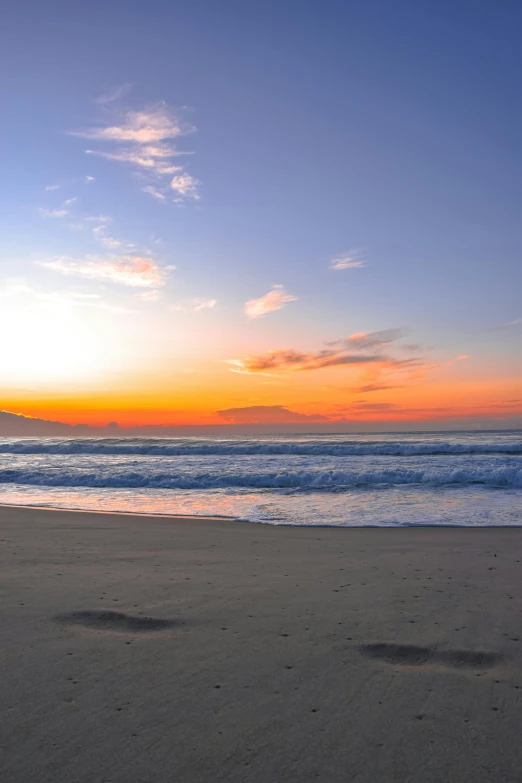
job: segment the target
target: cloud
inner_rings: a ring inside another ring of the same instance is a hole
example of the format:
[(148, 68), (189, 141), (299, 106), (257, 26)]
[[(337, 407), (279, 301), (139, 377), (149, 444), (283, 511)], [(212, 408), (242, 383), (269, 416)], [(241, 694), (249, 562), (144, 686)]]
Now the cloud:
[(244, 310), (245, 315), (249, 318), (258, 318), (270, 312), (283, 308), (286, 303), (293, 301), (297, 301), (298, 297), (287, 294), (282, 285), (275, 285), (271, 291), (258, 299), (249, 300), (245, 303)]
[(175, 202), (186, 198), (197, 199), (197, 179), (184, 171), (184, 166), (174, 165), (172, 159), (180, 155), (191, 154), (180, 150), (173, 144), (173, 140), (196, 131), (195, 127), (184, 121), (163, 102), (146, 110), (138, 111), (129, 111), (122, 114), (116, 124), (93, 127), (69, 134), (111, 145), (113, 149), (87, 149), (86, 153), (131, 165), (153, 180), (144, 190), (159, 200), (166, 200), (166, 194), (155, 186), (158, 181), (176, 193)]
[(108, 233), (108, 224), (112, 219), (105, 216), (100, 216), (102, 219), (99, 225), (94, 226), (92, 229), (92, 233), (96, 241), (105, 248), (112, 249), (122, 248), (123, 249), (131, 250), (135, 248), (135, 244), (124, 240), (117, 239)]
[(86, 216), (85, 219), (86, 221), (91, 222), (104, 223), (108, 223), (112, 222), (112, 217), (102, 214), (95, 216)]
[(288, 350), (271, 351), (265, 354), (246, 358), (241, 360), (228, 360), (232, 365), (231, 370), (235, 372), (250, 373), (264, 372), (268, 370), (292, 370), (299, 371), (312, 370), (341, 365), (355, 365), (390, 361), (387, 357), (373, 354), (369, 355), (359, 354), (348, 354), (343, 350), (324, 350), (314, 353), (301, 353), (289, 348)]
[(368, 393), (375, 392), (392, 389), (402, 388), (401, 386), (389, 384), (381, 383), (371, 383), (364, 385), (360, 386), (356, 389), (352, 390), (359, 393)]
[(88, 216), (83, 219), (89, 223), (98, 223), (92, 229), (92, 233), (94, 238), (99, 244), (108, 249), (115, 249), (120, 248), (123, 250), (131, 250), (135, 249), (136, 245), (125, 240), (117, 239), (108, 233), (108, 226), (112, 221), (112, 217), (102, 214), (98, 216)]
[(51, 191), (58, 190), (61, 186), (60, 184), (57, 184), (53, 185), (49, 185), (45, 186), (45, 191)]
[(134, 149), (128, 149), (120, 152), (110, 153), (110, 152), (87, 149), (85, 154), (92, 154), (110, 160), (132, 164), (145, 169), (149, 169), (151, 174), (170, 175), (183, 170), (183, 166), (174, 166), (164, 159), (179, 154), (171, 148), (155, 146), (156, 147), (138, 147)]
[(197, 192), (197, 188), (199, 181), (187, 173), (175, 175), (171, 181), (170, 187), (181, 196), (185, 197), (190, 197), (195, 199), (199, 199), (199, 196)]
[(158, 290), (154, 289), (152, 290), (143, 292), (138, 296), (144, 301), (155, 302), (160, 300), (162, 296), (162, 292)]
[(332, 260), (330, 264), (330, 269), (337, 270), (341, 270), (355, 268), (360, 268), (365, 266), (366, 262), (360, 258), (358, 251), (349, 251), (349, 253), (340, 257), (337, 257)]
[(101, 225), (93, 228), (92, 231), (95, 239), (103, 246), (110, 249), (115, 249), (121, 247), (123, 243), (121, 240), (116, 239), (107, 233), (107, 229), (105, 225)]
[(161, 192), (154, 186), (153, 185), (149, 185), (145, 187), (142, 190), (157, 199), (164, 201), (166, 200), (166, 196)]
[(188, 311), (198, 312), (205, 309), (213, 309), (216, 305), (218, 300), (214, 299), (195, 298), (184, 304), (174, 304), (169, 308), (174, 312), (190, 312)]
[(95, 181), (95, 177), (88, 175), (86, 175), (85, 179), (87, 183)]
[(78, 200), (78, 197), (75, 196), (65, 200), (63, 203), (64, 205), (68, 205), (67, 206), (72, 204)]
[(217, 299), (195, 299), (194, 302), (193, 308), (195, 312), (200, 311), (204, 309), (213, 309), (217, 303)]
[(493, 327), (490, 328), (489, 331), (492, 331), (508, 329), (518, 325), (522, 324), (522, 318), (518, 318), (509, 322)]
[(168, 267), (162, 268), (151, 258), (127, 255), (129, 256), (111, 256), (105, 257), (88, 256), (81, 260), (65, 257), (60, 257), (48, 262), (39, 262), (40, 266), (63, 274), (110, 282), (133, 287), (158, 288), (164, 284), (165, 271)]
[(182, 122), (173, 112), (169, 110), (165, 103), (161, 103), (151, 109), (143, 111), (129, 111), (124, 114), (119, 125), (101, 126), (95, 127), (81, 131), (71, 132), (70, 135), (97, 140), (131, 142), (143, 145), (172, 139), (193, 131), (193, 126)]
[(351, 405), (345, 406), (339, 410), (348, 411), (360, 412), (369, 411), (390, 410), (399, 408), (403, 407), (392, 403), (380, 402), (382, 403), (368, 403), (364, 401), (358, 401)]
[(106, 104), (118, 100), (128, 94), (132, 90), (133, 86), (131, 83), (124, 83), (124, 84), (117, 86), (107, 88), (96, 100), (95, 102), (99, 104)]
[(425, 373), (429, 369), (433, 369), (436, 365), (427, 365), (422, 358), (416, 356), (396, 358), (382, 351), (405, 333), (400, 329), (391, 329), (370, 333), (356, 333), (343, 340), (330, 343), (331, 347), (314, 352), (301, 352), (293, 349), (275, 350), (259, 355), (227, 360), (232, 372), (244, 374), (289, 371), (309, 371), (338, 366), (374, 365), (372, 384), (376, 383), (375, 370), (386, 368), (395, 372), (407, 371), (411, 374)]
[(292, 411), (281, 405), (266, 406), (264, 405), (257, 405), (225, 409), (215, 412), (228, 423), (243, 424), (257, 424), (286, 423), (312, 422), (329, 421), (327, 416), (316, 414), (307, 415)]
[(405, 330), (400, 328), (382, 330), (368, 333), (362, 332), (353, 334), (344, 340), (344, 343), (347, 348), (358, 350), (369, 350), (380, 349), (387, 346), (391, 343), (403, 338), (406, 334)]
[(61, 218), (67, 216), (69, 213), (69, 211), (62, 209), (51, 209), (39, 208), (39, 212), (43, 217), (54, 218)]

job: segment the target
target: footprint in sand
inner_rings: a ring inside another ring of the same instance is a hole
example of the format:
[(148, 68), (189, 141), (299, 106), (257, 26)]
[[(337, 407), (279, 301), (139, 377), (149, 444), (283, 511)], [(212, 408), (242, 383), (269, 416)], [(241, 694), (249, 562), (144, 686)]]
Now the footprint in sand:
[(94, 629), (117, 632), (142, 633), (162, 631), (181, 625), (181, 621), (131, 615), (120, 612), (108, 610), (104, 611), (96, 611), (78, 611), (57, 615), (54, 619), (61, 623), (71, 625), (79, 625)]
[(440, 665), (458, 669), (490, 669), (502, 661), (502, 655), (492, 652), (464, 650), (454, 650), (446, 651), (426, 646), (405, 645), (389, 643), (375, 643), (361, 646), (360, 651), (365, 657), (395, 665), (413, 666), (434, 665)]

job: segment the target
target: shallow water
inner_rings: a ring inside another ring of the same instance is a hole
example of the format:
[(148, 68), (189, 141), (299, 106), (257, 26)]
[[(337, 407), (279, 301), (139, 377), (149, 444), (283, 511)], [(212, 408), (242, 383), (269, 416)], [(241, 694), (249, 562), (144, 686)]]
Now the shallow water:
[(0, 502), (102, 510), (134, 511), (143, 513), (224, 515), (267, 524), (361, 526), (448, 525), (479, 526), (522, 525), (522, 432), (438, 433), (256, 437), (219, 439), (199, 438), (102, 438), (96, 439), (0, 438)]

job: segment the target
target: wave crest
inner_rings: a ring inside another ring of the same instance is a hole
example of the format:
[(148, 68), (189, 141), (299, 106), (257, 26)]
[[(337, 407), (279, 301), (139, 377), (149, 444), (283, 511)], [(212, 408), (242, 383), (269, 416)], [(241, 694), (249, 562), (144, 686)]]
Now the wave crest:
[(52, 454), (59, 455), (91, 455), (110, 456), (125, 455), (148, 456), (250, 456), (263, 455), (332, 456), (413, 456), (474, 455), (486, 454), (493, 455), (522, 455), (522, 442), (494, 443), (455, 443), (443, 441), (428, 443), (400, 441), (379, 441), (368, 443), (357, 441), (305, 441), (301, 442), (259, 441), (170, 441), (163, 443), (156, 440), (146, 440), (125, 442), (121, 439), (46, 440), (0, 440), (0, 453), (24, 455)]
[(114, 472), (101, 469), (97, 471), (9, 469), (0, 470), (0, 482), (59, 487), (124, 488), (156, 488), (197, 490), (212, 489), (265, 489), (331, 491), (345, 491), (355, 488), (368, 486), (373, 488), (416, 484), (435, 487), (444, 485), (465, 486), (477, 484), (501, 488), (522, 488), (522, 468), (518, 464), (508, 465), (504, 462), (499, 465), (491, 464), (475, 468), (422, 469), (392, 468), (379, 470), (357, 471), (329, 470), (279, 470), (254, 472), (230, 472), (187, 474), (179, 472), (122, 471)]

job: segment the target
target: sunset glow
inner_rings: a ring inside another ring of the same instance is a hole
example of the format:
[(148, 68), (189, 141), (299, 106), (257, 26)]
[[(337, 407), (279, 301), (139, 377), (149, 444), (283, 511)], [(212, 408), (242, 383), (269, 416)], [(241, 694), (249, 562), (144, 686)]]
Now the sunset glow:
[[(296, 39), (292, 18), (281, 9), (276, 15), (277, 44), (272, 41), (274, 19), (260, 18), (255, 39), (238, 33), (231, 48), (202, 30), (190, 11), (172, 13), (172, 23), (185, 33), (173, 48), (161, 29), (141, 31), (157, 58), (139, 66), (126, 44), (125, 20), (110, 45), (100, 38), (96, 68), (85, 68), (92, 55), (80, 49), (69, 67), (61, 68), (80, 24), (76, 16), (66, 48), (51, 45), (55, 32), (34, 40), (31, 55), (39, 68), (15, 68), (20, 55), (14, 34), (9, 45), (16, 83), (5, 121), (14, 139), (3, 164), (5, 200), (0, 289), (0, 408), (14, 413), (73, 424), (136, 426), (244, 425), (345, 430), (383, 427), (513, 428), (520, 425), (521, 278), (517, 255), (515, 176), (508, 160), (514, 151), (510, 116), (495, 112), (497, 86), (513, 84), (503, 51), (469, 92), (465, 68), (480, 44), (470, 39), (463, 50), (438, 27), (422, 50), (389, 60), (394, 43), (354, 33), (343, 59), (330, 54), (338, 48), (317, 42), (312, 79), (307, 51), (315, 29), (305, 24)], [(356, 14), (329, 31), (333, 41), (362, 22)], [(432, 65), (442, 45), (452, 72), (441, 76)], [(215, 8), (206, 24), (228, 36)], [(205, 66), (189, 73), (184, 66), (189, 59)], [(394, 35), (417, 47), (398, 27)], [(274, 61), (263, 62), (267, 41)], [(286, 69), (288, 56), (300, 67)]]

